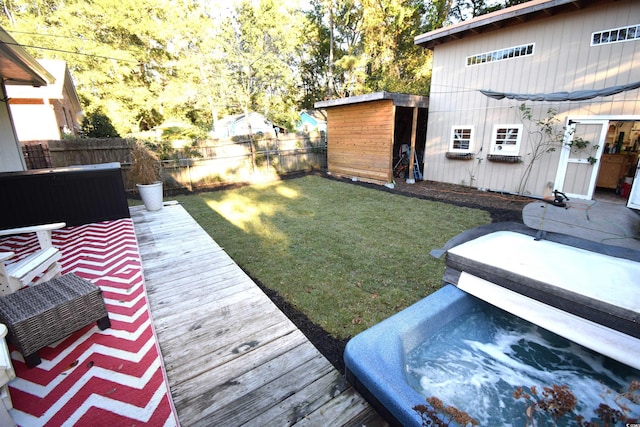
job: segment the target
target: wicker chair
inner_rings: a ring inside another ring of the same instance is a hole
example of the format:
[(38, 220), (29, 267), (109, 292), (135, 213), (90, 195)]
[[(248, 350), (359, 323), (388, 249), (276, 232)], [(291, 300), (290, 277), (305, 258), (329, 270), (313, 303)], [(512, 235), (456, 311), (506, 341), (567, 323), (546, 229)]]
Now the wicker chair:
[(60, 340), (89, 324), (95, 322), (101, 331), (111, 327), (106, 306), (100, 288), (94, 284), (71, 273), (35, 286), (30, 286), (12, 294), (0, 297), (0, 323), (4, 323), (8, 329), (8, 341), (14, 344), (22, 354), (28, 367), (33, 367), (41, 363), (39, 350)]
[(59, 250), (52, 245), (51, 234), (52, 230), (63, 228), (66, 223), (54, 223), (43, 225), (0, 230), (0, 236), (31, 233), (36, 233), (40, 245), (40, 249), (21, 260), (10, 264), (5, 265), (5, 261), (11, 259), (15, 254), (12, 252), (0, 252), (0, 296), (10, 294), (25, 286), (41, 283), (59, 276), (61, 270), (58, 262), (61, 256)]
[(51, 231), (64, 227), (65, 222), (38, 226), (18, 228), (0, 231), (0, 236), (36, 232), (40, 248), (20, 261), (5, 266), (4, 261), (15, 254), (11, 252), (0, 252), (0, 323), (4, 323), (8, 329), (8, 341), (14, 344), (23, 355), (26, 364), (31, 368), (41, 363), (39, 350), (64, 338), (79, 329), (93, 322), (97, 322), (99, 329), (103, 330), (110, 327), (110, 322), (100, 288), (92, 283), (73, 274), (61, 275), (61, 268), (58, 262), (61, 256), (60, 251), (52, 245)]

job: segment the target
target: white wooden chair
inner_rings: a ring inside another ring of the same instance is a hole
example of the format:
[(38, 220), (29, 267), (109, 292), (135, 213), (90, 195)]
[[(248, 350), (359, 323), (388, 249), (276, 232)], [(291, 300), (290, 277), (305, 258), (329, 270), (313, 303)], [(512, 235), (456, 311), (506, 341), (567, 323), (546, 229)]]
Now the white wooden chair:
[(52, 246), (51, 234), (52, 230), (59, 229), (65, 227), (66, 223), (54, 223), (50, 224), (1, 230), (0, 231), (0, 236), (30, 233), (36, 233), (38, 238), (40, 249), (21, 260), (17, 262), (9, 264), (4, 263), (16, 254), (13, 252), (0, 252), (0, 296), (11, 294), (24, 286), (38, 284), (56, 277), (60, 276), (61, 268), (58, 262), (61, 256), (60, 250)]

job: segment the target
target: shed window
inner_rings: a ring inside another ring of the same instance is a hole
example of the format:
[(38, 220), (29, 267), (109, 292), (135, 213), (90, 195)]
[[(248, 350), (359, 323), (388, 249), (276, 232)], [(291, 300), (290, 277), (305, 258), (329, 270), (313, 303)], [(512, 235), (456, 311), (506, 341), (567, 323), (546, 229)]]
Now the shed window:
[(510, 156), (517, 156), (519, 151), (523, 128), (523, 125), (495, 125), (493, 132), (493, 137), (491, 149), (491, 154), (496, 154)]
[(523, 45), (500, 49), (488, 52), (471, 55), (466, 58), (466, 66), (472, 66), (492, 62), (505, 60), (525, 56), (529, 56), (534, 54), (534, 42), (529, 44)]
[(622, 42), (640, 39), (640, 25), (634, 25), (630, 26), (606, 30), (592, 33), (591, 40), (591, 46), (614, 43), (618, 42)]
[(473, 128), (472, 126), (453, 126), (452, 128), (450, 144), (450, 152), (467, 152), (471, 151), (472, 146)]

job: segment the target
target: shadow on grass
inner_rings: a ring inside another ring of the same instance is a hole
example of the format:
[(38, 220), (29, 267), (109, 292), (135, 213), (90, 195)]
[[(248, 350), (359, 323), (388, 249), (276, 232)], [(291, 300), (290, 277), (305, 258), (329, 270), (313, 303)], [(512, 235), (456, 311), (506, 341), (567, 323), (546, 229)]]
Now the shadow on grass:
[(384, 192), (317, 176), (305, 176), (300, 178), (221, 191), (194, 194), (177, 198), (191, 215), (340, 371), (344, 371), (342, 356), (345, 344), (349, 338), (430, 294), (441, 286), (444, 263), (427, 255), (431, 249), (441, 247), (447, 240), (465, 230), (492, 221), (487, 212)]

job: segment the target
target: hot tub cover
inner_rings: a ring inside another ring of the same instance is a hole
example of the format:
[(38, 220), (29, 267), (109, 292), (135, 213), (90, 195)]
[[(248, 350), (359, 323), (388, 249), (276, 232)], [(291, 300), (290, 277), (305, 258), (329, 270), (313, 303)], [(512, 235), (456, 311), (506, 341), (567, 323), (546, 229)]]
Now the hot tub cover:
[(640, 283), (637, 279), (640, 275), (640, 256), (637, 251), (627, 249), (617, 250), (607, 247), (596, 250), (603, 245), (588, 243), (581, 246), (565, 244), (569, 242), (580, 243), (581, 239), (572, 239), (564, 244), (551, 240), (537, 240), (529, 234), (510, 231), (500, 231), (489, 234), (469, 233), (469, 240), (451, 246), (446, 252), (447, 272), (444, 277), (447, 282), (455, 284), (457, 275), (461, 272), (465, 272), (541, 302), (640, 339), (638, 322), (640, 315)]

